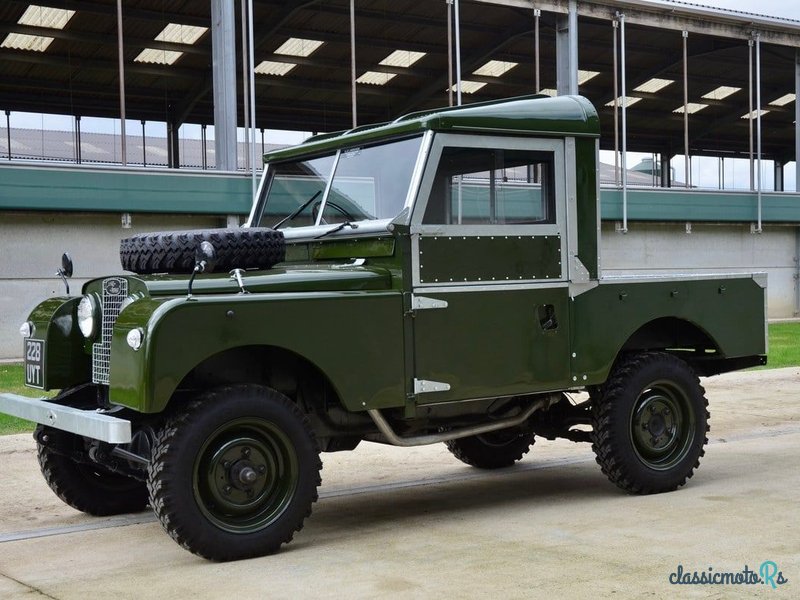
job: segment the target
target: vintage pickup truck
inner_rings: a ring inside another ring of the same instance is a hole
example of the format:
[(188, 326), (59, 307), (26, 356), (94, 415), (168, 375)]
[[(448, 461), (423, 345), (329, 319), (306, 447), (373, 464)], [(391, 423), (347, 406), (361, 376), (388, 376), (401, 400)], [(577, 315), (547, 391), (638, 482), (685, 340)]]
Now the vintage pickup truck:
[[(485, 470), (509, 466), (524, 456), (537, 436), (591, 442), (602, 471), (623, 491), (644, 494), (675, 490), (691, 477), (707, 444), (708, 405), (698, 378), (766, 363), (765, 274), (652, 277), (603, 277), (600, 266), (598, 169), (599, 123), (593, 105), (579, 96), (520, 98), (407, 115), (389, 123), (313, 137), (303, 144), (265, 155), (266, 170), (246, 225), (242, 228), (137, 235), (121, 243), (122, 274), (89, 281), (78, 296), (56, 296), (41, 303), (22, 326), (28, 386), (61, 391), (47, 401), (0, 393), (0, 411), (33, 420), (41, 470), (54, 493), (80, 511), (101, 515), (143, 510), (149, 503), (166, 531), (186, 549), (215, 561), (273, 553), (300, 529), (318, 495), (322, 453), (354, 449), (362, 440), (402, 446), (442, 443), (461, 461)], [(589, 391), (579, 403), (573, 392)]]

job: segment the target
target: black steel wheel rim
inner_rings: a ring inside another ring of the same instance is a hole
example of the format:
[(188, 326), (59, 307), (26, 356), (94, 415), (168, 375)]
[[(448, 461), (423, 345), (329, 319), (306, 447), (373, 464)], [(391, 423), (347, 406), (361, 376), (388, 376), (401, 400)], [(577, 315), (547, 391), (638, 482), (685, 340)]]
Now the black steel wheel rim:
[(638, 397), (632, 409), (630, 423), (630, 434), (633, 450), (640, 461), (650, 468), (656, 470), (667, 470), (679, 464), (688, 454), (694, 439), (696, 422), (690, 399), (686, 391), (672, 381), (656, 381), (649, 385)]
[(291, 440), (277, 425), (264, 419), (242, 418), (225, 423), (208, 437), (198, 453), (193, 472), (193, 489), (196, 502), (204, 516), (221, 529), (233, 533), (251, 533), (267, 528), (278, 519), (290, 503), (296, 491), (299, 477), (297, 454)]

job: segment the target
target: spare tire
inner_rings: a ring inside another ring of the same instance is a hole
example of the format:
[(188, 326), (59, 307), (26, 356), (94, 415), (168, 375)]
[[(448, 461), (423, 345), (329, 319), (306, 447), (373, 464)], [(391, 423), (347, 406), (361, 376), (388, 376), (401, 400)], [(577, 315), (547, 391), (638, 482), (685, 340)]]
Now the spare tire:
[(165, 273), (180, 274), (192, 273), (195, 263), (195, 253), (200, 243), (205, 241), (211, 242), (216, 250), (217, 258), (215, 269), (221, 271), (237, 268), (269, 268), (285, 259), (285, 244), (283, 232), (267, 228), (236, 228), (226, 229), (195, 230), (141, 234), (122, 239), (120, 243), (120, 261), (123, 269), (139, 274)]

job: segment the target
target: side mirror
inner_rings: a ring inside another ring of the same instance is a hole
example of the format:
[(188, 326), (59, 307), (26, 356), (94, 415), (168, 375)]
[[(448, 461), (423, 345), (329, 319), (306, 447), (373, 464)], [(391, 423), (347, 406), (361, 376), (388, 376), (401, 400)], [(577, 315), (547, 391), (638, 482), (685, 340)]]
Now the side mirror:
[(61, 269), (63, 273), (66, 278), (71, 278), (73, 275), (73, 263), (71, 258), (69, 254), (65, 252), (62, 256)]
[(66, 294), (69, 295), (70, 291), (67, 279), (72, 277), (73, 273), (73, 263), (71, 258), (68, 253), (62, 254), (61, 267), (57, 269), (56, 274), (58, 276), (62, 279), (66, 289)]
[(200, 273), (205, 272), (212, 272), (217, 262), (217, 254), (212, 242), (204, 241), (200, 243), (195, 252), (195, 271)]
[(195, 252), (195, 265), (188, 284), (187, 299), (191, 299), (194, 280), (199, 273), (208, 272), (212, 272), (217, 262), (217, 253), (212, 243), (207, 241), (203, 241), (198, 246)]

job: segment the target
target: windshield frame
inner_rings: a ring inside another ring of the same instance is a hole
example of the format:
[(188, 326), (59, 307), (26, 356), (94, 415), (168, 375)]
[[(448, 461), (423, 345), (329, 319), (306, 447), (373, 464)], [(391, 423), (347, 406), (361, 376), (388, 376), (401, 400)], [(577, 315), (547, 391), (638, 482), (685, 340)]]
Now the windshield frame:
[[(267, 164), (245, 227), (252, 227), (260, 221), (263, 215), (274, 179), (276, 165), (315, 159), (333, 155), (334, 159), (326, 181), (324, 191), (316, 221), (313, 225), (281, 228), (287, 238), (312, 238), (333, 228), (338, 226), (338, 223), (321, 224), (320, 222), (331, 190), (341, 154), (364, 145), (353, 144), (340, 146), (331, 152), (319, 152), (282, 161)], [(386, 231), (390, 223), (408, 224), (413, 204), (416, 198), (421, 181), (421, 176), (431, 148), (434, 132), (429, 130), (422, 133), (396, 137), (371, 143), (367, 147), (378, 146), (415, 138), (420, 140), (405, 199), (402, 207), (395, 217), (379, 219), (366, 219), (353, 222), (359, 227), (347, 228), (331, 233), (331, 237), (350, 237), (361, 234)], [(273, 227), (264, 223), (265, 227)]]

